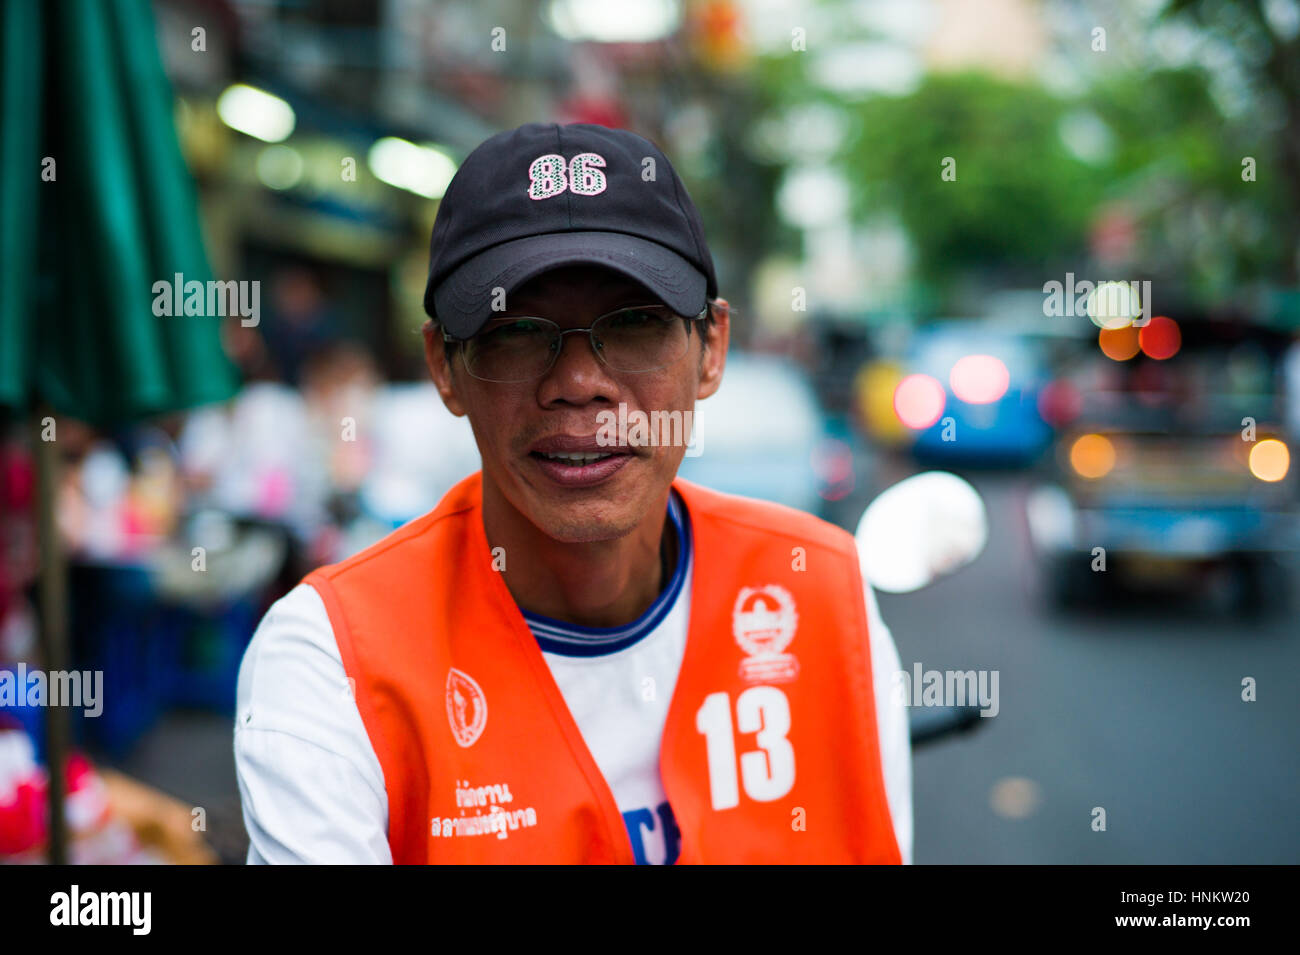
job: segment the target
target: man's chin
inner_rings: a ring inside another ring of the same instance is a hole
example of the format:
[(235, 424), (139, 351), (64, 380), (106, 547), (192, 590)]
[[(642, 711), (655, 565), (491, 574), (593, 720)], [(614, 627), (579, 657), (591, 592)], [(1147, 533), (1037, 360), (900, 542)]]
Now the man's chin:
[(626, 505), (620, 506), (605, 501), (585, 503), (573, 501), (566, 504), (550, 503), (539, 508), (537, 513), (530, 516), (534, 524), (548, 536), (559, 542), (575, 544), (592, 543), (618, 539), (632, 532), (639, 524), (639, 515), (628, 513)]
[(535, 471), (518, 485), (522, 495), (518, 509), (541, 531), (556, 541), (577, 544), (614, 540), (625, 536), (637, 528), (652, 506), (649, 500), (656, 496), (647, 488), (643, 468), (649, 461), (644, 458), (633, 458), (628, 465), (607, 479), (586, 487), (568, 487), (550, 481)]

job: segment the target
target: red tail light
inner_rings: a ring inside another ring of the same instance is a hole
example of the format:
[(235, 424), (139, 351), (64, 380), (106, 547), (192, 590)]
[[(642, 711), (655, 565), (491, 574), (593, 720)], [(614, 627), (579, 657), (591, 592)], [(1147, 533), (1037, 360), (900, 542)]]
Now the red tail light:
[(1063, 427), (1075, 419), (1081, 411), (1082, 397), (1078, 389), (1067, 380), (1059, 379), (1050, 382), (1041, 389), (1038, 399), (1038, 412), (1045, 422), (1054, 427)]

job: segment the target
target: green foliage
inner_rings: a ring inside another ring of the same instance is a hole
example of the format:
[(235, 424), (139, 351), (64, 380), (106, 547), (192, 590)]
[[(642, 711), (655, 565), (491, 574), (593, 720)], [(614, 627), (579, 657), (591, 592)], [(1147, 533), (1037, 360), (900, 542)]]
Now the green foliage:
[[(1067, 151), (1057, 131), (1067, 107), (1038, 87), (1018, 85), (979, 74), (932, 75), (910, 96), (870, 98), (857, 107), (853, 133), (843, 151), (844, 168), (855, 188), (854, 215), (861, 219), (886, 210), (897, 214), (913, 240), (923, 278), (942, 280), (968, 269), (1020, 267), (1040, 270), (1083, 245), (1089, 218), (1104, 190), (1105, 176)], [(955, 182), (942, 178), (944, 157), (955, 159)]]
[[(1137, 216), (1139, 265), (1173, 273), (1206, 292), (1278, 268), (1285, 203), (1275, 181), (1242, 182), (1241, 158), (1253, 154), (1264, 171), (1274, 150), (1267, 140), (1229, 126), (1210, 94), (1207, 78), (1196, 69), (1114, 74), (1075, 101), (1062, 100), (1036, 85), (1013, 83), (977, 73), (931, 75), (909, 96), (869, 98), (853, 106), (853, 130), (839, 158), (853, 188), (854, 217), (860, 221), (882, 212), (895, 213), (908, 232), (917, 253), (918, 281), (943, 287), (967, 273), (992, 271), (1006, 278), (1037, 276), (1086, 263), (1089, 230), (1106, 204), (1119, 203)], [(1102, 147), (1085, 159), (1068, 149), (1062, 129), (1079, 114), (1101, 131)], [(941, 176), (945, 156), (955, 160), (955, 182)]]
[[(1285, 268), (1285, 235), (1290, 206), (1279, 169), (1277, 142), (1252, 126), (1253, 116), (1240, 125), (1227, 121), (1211, 97), (1207, 77), (1197, 70), (1159, 70), (1137, 75), (1121, 75), (1096, 85), (1088, 94), (1086, 102), (1111, 128), (1117, 148), (1107, 170), (1110, 183), (1106, 198), (1126, 201), (1137, 213), (1145, 260), (1181, 270), (1192, 285), (1212, 295), (1241, 280), (1270, 276)], [(1242, 158), (1249, 156), (1256, 160), (1255, 181), (1242, 180)]]

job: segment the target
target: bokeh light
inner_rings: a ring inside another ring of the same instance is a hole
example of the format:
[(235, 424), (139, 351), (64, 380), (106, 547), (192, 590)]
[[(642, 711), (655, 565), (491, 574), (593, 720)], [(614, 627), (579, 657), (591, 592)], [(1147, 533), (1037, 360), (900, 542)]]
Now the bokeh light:
[(1176, 322), (1165, 316), (1155, 316), (1139, 333), (1139, 344), (1142, 352), (1152, 359), (1165, 360), (1176, 354), (1181, 346), (1181, 333)]
[(1123, 282), (1100, 282), (1087, 299), (1087, 310), (1089, 317), (1100, 329), (1116, 329), (1130, 326), (1140, 313), (1141, 307), (1140, 297), (1134, 284)]
[(893, 400), (897, 386), (905, 375), (899, 363), (885, 360), (874, 360), (866, 363), (855, 382), (858, 411), (869, 434), (877, 440), (892, 443), (898, 442), (906, 436), (908, 430), (900, 422), (894, 410)]
[(1008, 777), (1000, 780), (990, 789), (990, 806), (997, 815), (1006, 819), (1024, 819), (1034, 814), (1043, 802), (1041, 786), (1034, 781), (1024, 777)]
[(281, 142), (293, 132), (297, 117), (288, 102), (263, 90), (243, 84), (233, 84), (224, 91), (218, 99), (216, 106), (217, 114), (226, 125), (247, 135), (272, 143)]
[(1099, 331), (1098, 339), (1101, 350), (1107, 357), (1117, 361), (1125, 361), (1134, 357), (1140, 351), (1139, 330), (1131, 325), (1118, 328), (1104, 328)]
[(909, 428), (916, 430), (928, 428), (940, 419), (946, 404), (946, 393), (942, 384), (931, 376), (917, 373), (907, 376), (898, 384), (894, 394), (894, 408), (899, 421)]
[(680, 0), (634, 0), (613, 4), (600, 0), (553, 0), (546, 9), (547, 20), (558, 35), (573, 42), (630, 43), (650, 43), (671, 35), (679, 26), (682, 15)]
[(1055, 427), (1063, 426), (1076, 418), (1082, 409), (1082, 397), (1078, 389), (1067, 380), (1055, 380), (1044, 385), (1039, 394), (1037, 404), (1040, 417), (1047, 423)]
[(1281, 481), (1289, 471), (1289, 450), (1283, 442), (1276, 439), (1266, 439), (1257, 443), (1250, 452), (1249, 465), (1251, 473), (1258, 479), (1268, 482)]
[(1004, 362), (995, 356), (987, 355), (967, 355), (956, 362), (950, 373), (949, 382), (956, 397), (970, 404), (987, 404), (999, 400), (1007, 391), (1009, 384), (1009, 372)]
[(1070, 451), (1070, 462), (1076, 473), (1085, 478), (1096, 479), (1103, 477), (1113, 469), (1116, 459), (1114, 444), (1105, 436), (1098, 434), (1089, 434), (1080, 437), (1072, 445)]
[(431, 144), (419, 145), (397, 137), (385, 137), (376, 141), (369, 150), (368, 163), (370, 170), (383, 182), (431, 199), (442, 198), (457, 169), (455, 162), (445, 153)]
[(292, 147), (283, 145), (271, 145), (266, 147), (259, 153), (255, 166), (258, 177), (266, 186), (278, 191), (292, 188), (302, 179), (304, 164), (301, 154)]

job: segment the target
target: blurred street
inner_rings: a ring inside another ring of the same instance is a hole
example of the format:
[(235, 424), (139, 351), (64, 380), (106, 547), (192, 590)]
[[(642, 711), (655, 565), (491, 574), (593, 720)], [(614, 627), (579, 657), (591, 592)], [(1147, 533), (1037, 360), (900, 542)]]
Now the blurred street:
[[(1039, 599), (1024, 524), (1025, 476), (997, 474), (974, 479), (991, 513), (989, 549), (972, 566), (916, 595), (880, 595), (881, 611), (898, 644), (904, 671), (920, 660), (928, 669), (1000, 669), (1001, 712), (975, 731), (922, 748), (913, 756), (917, 863), (1073, 863), (1294, 864), (1300, 856), (1300, 821), (1293, 809), (1300, 781), (1300, 697), (1293, 692), (1291, 675), (1300, 672), (1300, 647), (1293, 609), (1247, 624), (1202, 606), (1174, 606), (1156, 599), (1070, 615), (1049, 611)], [(1258, 680), (1258, 702), (1241, 702), (1241, 678)], [(1091, 831), (1092, 809), (1106, 809), (1107, 831)], [(1289, 578), (1292, 594), (1300, 580), (1292, 568)]]

